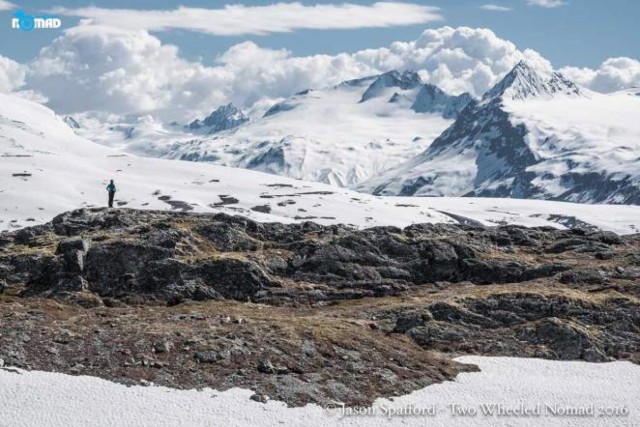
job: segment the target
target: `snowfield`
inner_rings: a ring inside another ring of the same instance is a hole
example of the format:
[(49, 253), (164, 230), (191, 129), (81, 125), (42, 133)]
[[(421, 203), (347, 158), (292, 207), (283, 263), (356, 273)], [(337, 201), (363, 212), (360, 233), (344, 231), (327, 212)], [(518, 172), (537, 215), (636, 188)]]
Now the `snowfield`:
[(326, 89), (301, 91), (275, 105), (262, 117), (255, 115), (249, 120), (231, 104), (221, 107), (192, 129), (176, 123), (163, 124), (148, 116), (118, 118), (85, 113), (75, 117), (81, 122), (75, 132), (92, 141), (136, 155), (203, 162), (253, 170), (386, 196), (466, 196), (553, 200), (581, 203), (640, 204), (640, 123), (636, 118), (640, 113), (639, 88), (604, 95), (581, 87), (562, 75), (522, 61), (478, 101), (465, 94), (453, 97), (432, 85), (422, 83), (419, 73), (391, 71), (378, 76), (348, 81)]
[[(622, 181), (629, 178), (640, 189), (640, 123), (637, 119), (640, 108), (640, 98), (606, 95), (590, 92), (584, 97), (573, 98), (567, 97), (557, 97), (551, 101), (537, 99), (526, 102), (510, 101), (504, 107), (511, 114), (513, 124), (524, 124), (529, 131), (527, 139), (532, 150), (537, 153), (542, 160), (526, 170), (536, 173), (533, 186), (545, 189), (548, 194), (560, 196), (576, 183), (568, 183), (566, 178), (569, 174), (578, 175), (586, 175), (590, 173), (610, 175), (612, 180)], [(609, 202), (625, 203), (624, 199), (612, 198)], [(566, 198), (580, 203), (582, 198), (575, 196)]]
[[(264, 117), (258, 117), (236, 128), (209, 135), (174, 126), (163, 126), (149, 117), (136, 118), (130, 123), (108, 124), (89, 117), (77, 117), (84, 126), (76, 131), (88, 139), (106, 145), (123, 149), (135, 155), (205, 162), (266, 172), (297, 179), (301, 179), (344, 187), (353, 185), (410, 158), (424, 150), (428, 144), (453, 122), (453, 118), (445, 118), (440, 110), (429, 111), (430, 105), (422, 106), (420, 113), (410, 109), (422, 86), (415, 74), (403, 88), (392, 85), (404, 83), (390, 80), (386, 85), (374, 84), (380, 80), (374, 77), (350, 81), (327, 89), (303, 91), (274, 106)], [(376, 88), (365, 101), (360, 102), (370, 86)]]
[[(337, 402), (336, 408), (328, 410), (315, 405), (289, 409), (283, 402), (271, 401), (264, 404), (250, 400), (251, 391), (237, 388), (222, 392), (211, 390), (179, 390), (153, 386), (127, 386), (92, 377), (78, 377), (55, 373), (23, 371), (11, 368), (0, 369), (0, 426), (48, 426), (52, 427), (93, 426), (283, 426), (425, 426), (632, 426), (640, 424), (640, 367), (627, 362), (592, 364), (585, 362), (564, 362), (535, 359), (465, 356), (455, 360), (479, 365), (481, 373), (461, 373), (454, 381), (434, 385), (407, 395), (390, 399), (378, 399), (371, 408), (364, 408), (365, 415), (344, 411)], [(534, 412), (531, 416), (497, 415), (498, 405), (516, 410), (524, 408)]]
[(259, 221), (293, 222), (311, 220), (322, 224), (345, 223), (360, 227), (391, 225), (402, 227), (415, 223), (440, 222), (463, 222), (487, 224), (517, 224), (529, 226), (550, 225), (560, 227), (586, 223), (603, 229), (628, 234), (640, 231), (640, 206), (586, 205), (531, 200), (464, 198), (378, 197), (318, 183), (306, 182), (248, 170), (231, 168), (202, 163), (136, 157), (91, 142), (76, 135), (62, 120), (46, 107), (13, 95), (0, 95), (0, 230), (7, 230), (47, 222), (61, 212), (79, 208), (105, 206), (107, 197), (105, 187), (111, 177), (117, 185), (116, 204), (120, 207), (151, 209), (174, 209), (201, 212), (240, 214)]

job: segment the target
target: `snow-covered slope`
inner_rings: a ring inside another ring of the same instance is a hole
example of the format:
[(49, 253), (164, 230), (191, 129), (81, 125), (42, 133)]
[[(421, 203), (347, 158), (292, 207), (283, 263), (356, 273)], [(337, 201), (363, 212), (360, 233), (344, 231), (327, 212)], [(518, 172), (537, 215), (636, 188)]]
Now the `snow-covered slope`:
[(64, 121), (47, 108), (16, 96), (0, 94), (0, 231), (48, 221), (60, 212), (83, 207), (106, 205), (106, 185), (111, 177), (118, 187), (117, 206), (148, 209), (173, 209), (240, 214), (261, 221), (289, 222), (311, 220), (324, 224), (344, 223), (362, 227), (380, 225), (404, 226), (422, 222), (466, 222), (488, 224), (554, 225), (560, 227), (584, 223), (621, 233), (632, 233), (640, 231), (640, 206), (595, 206), (539, 201), (457, 198), (424, 198), (378, 197), (317, 183), (306, 182), (253, 171), (206, 164), (137, 157), (93, 143), (74, 134)]
[[(206, 162), (261, 171), (294, 178), (345, 186), (353, 185), (406, 160), (419, 153), (450, 125), (459, 112), (473, 99), (468, 95), (450, 96), (434, 86), (423, 84), (417, 73), (392, 71), (383, 75), (349, 81), (327, 89), (302, 91), (275, 105), (262, 117), (249, 121), (237, 111), (213, 113), (211, 117), (213, 128), (205, 126), (207, 120), (194, 122), (190, 128), (184, 129), (180, 126), (160, 126), (150, 118), (130, 118), (127, 124), (104, 125), (104, 120), (79, 120), (84, 126), (77, 133), (96, 142), (125, 149), (130, 153), (137, 155)], [(234, 119), (232, 126), (225, 119), (220, 122), (231, 114)], [(217, 132), (211, 135), (202, 131), (203, 127)]]
[(440, 136), (420, 155), (358, 186), (359, 190), (385, 195), (466, 196), (532, 198), (594, 203), (640, 204), (640, 97), (623, 94), (602, 95), (582, 89), (558, 73), (542, 73), (523, 62), (518, 65), (476, 105), (472, 105), (460, 114), (455, 123)]
[[(270, 401), (265, 404), (251, 400), (252, 391), (236, 388), (221, 392), (210, 389), (196, 390), (179, 390), (156, 386), (127, 386), (92, 377), (34, 371), (30, 372), (12, 368), (0, 369), (0, 411), (3, 415), (0, 424), (10, 426), (36, 426), (45, 425), (53, 427), (97, 426), (216, 426), (319, 426), (362, 427), (375, 425), (452, 427), (459, 426), (523, 427), (548, 426), (631, 426), (640, 424), (640, 401), (636, 398), (640, 392), (640, 367), (629, 362), (598, 363), (554, 361), (520, 358), (464, 356), (455, 360), (478, 365), (481, 372), (461, 373), (455, 380), (430, 386), (407, 395), (387, 399), (381, 398), (363, 412), (345, 411), (339, 406), (327, 410), (313, 404), (297, 408), (289, 408), (282, 402)], [(529, 416), (518, 413), (525, 408), (529, 411)]]

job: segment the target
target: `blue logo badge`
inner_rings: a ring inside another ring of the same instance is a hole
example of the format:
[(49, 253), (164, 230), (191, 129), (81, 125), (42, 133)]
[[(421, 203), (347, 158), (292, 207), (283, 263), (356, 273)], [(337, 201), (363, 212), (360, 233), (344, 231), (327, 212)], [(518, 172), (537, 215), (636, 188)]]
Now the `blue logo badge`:
[(62, 24), (60, 18), (50, 15), (43, 15), (35, 16), (26, 14), (23, 10), (19, 10), (14, 13), (12, 20), (12, 28), (21, 30), (22, 31), (30, 31), (36, 29), (55, 29), (60, 28)]

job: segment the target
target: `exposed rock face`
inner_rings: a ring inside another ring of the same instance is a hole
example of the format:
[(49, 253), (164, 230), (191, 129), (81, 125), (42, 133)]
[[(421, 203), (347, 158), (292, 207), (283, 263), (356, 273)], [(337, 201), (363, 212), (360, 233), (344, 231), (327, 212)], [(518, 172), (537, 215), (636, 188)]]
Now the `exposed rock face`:
[(197, 119), (189, 124), (189, 128), (193, 130), (206, 129), (210, 134), (219, 132), (225, 130), (232, 129), (241, 125), (250, 119), (241, 111), (231, 103), (220, 107), (215, 110), (203, 120)]
[[(586, 274), (572, 271), (570, 265), (553, 259), (542, 260), (544, 252), (561, 253), (568, 250), (603, 251), (622, 242), (602, 233), (576, 235), (572, 232), (508, 227), (489, 229), (443, 225), (413, 225), (402, 230), (392, 227), (379, 227), (361, 231), (339, 226), (321, 226), (311, 223), (293, 225), (263, 224), (223, 215), (187, 217), (168, 213), (94, 210), (71, 212), (57, 217), (49, 225), (19, 231), (14, 237), (17, 246), (37, 247), (48, 243), (57, 245), (54, 254), (44, 250), (1, 259), (10, 285), (26, 284), (28, 293), (56, 292), (61, 284), (76, 275), (88, 283), (88, 289), (103, 297), (143, 296), (167, 301), (219, 298), (275, 302), (297, 299), (296, 284), (313, 284), (327, 299), (390, 295), (411, 287), (441, 281), (456, 282), (469, 281), (476, 284), (515, 283), (553, 276), (564, 271), (563, 281), (575, 282)], [(50, 230), (62, 236), (46, 243)], [(539, 259), (524, 256), (514, 258), (513, 253), (540, 255)]]
[[(419, 318), (402, 310), (397, 316), (393, 332), (407, 334), (423, 347), (431, 349), (436, 348), (446, 351), (460, 351), (468, 353), (505, 356), (512, 355), (567, 360), (603, 361), (621, 358), (640, 362), (640, 311), (637, 302), (609, 300), (584, 296), (576, 299), (565, 295), (547, 295), (529, 292), (498, 293), (482, 298), (470, 296), (453, 303), (438, 302), (425, 307)], [(603, 322), (611, 322), (606, 328)]]
[[(407, 393), (472, 368), (446, 360), (441, 353), (539, 357), (597, 362), (618, 359), (640, 363), (640, 235), (621, 237), (611, 233), (584, 229), (563, 230), (509, 226), (492, 228), (417, 224), (404, 228), (382, 227), (360, 230), (338, 225), (259, 223), (241, 217), (170, 212), (95, 209), (74, 211), (57, 216), (51, 223), (0, 235), (0, 358), (14, 366), (102, 376), (111, 379), (133, 378), (176, 387), (251, 387), (256, 393), (296, 405), (337, 400), (352, 404), (366, 404), (381, 396)], [(55, 355), (43, 359), (43, 351)]]
[[(54, 293), (70, 282), (87, 284), (88, 289), (102, 297), (142, 296), (153, 300), (180, 301), (187, 299), (229, 299), (287, 303), (301, 299), (325, 300), (390, 295), (418, 286), (440, 282), (470, 282), (477, 285), (525, 282), (547, 278), (559, 283), (602, 285), (619, 272), (611, 267), (611, 252), (635, 243), (635, 237), (620, 237), (611, 233), (578, 230), (568, 231), (510, 226), (487, 228), (466, 226), (417, 224), (405, 228), (385, 227), (358, 230), (343, 226), (321, 226), (310, 222), (301, 224), (257, 223), (247, 219), (220, 214), (212, 216), (124, 210), (79, 210), (60, 215), (50, 223), (3, 236), (14, 244), (5, 247), (0, 261), (2, 277), (11, 286), (24, 286), (27, 294)], [(586, 257), (602, 259), (603, 267), (576, 265), (577, 258)], [(314, 288), (314, 293), (298, 291), (301, 286)]]
[(360, 102), (365, 102), (376, 97), (387, 88), (396, 87), (399, 89), (404, 90), (412, 89), (421, 85), (422, 81), (418, 73), (411, 71), (406, 71), (402, 73), (395, 70), (393, 70), (378, 76), (362, 95)]
[(64, 122), (71, 128), (75, 130), (76, 129), (80, 129), (81, 127), (79, 123), (71, 116), (65, 116), (63, 119)]
[(414, 102), (411, 107), (414, 111), (421, 113), (427, 112), (432, 113), (437, 112), (441, 113), (444, 118), (451, 119), (455, 119), (468, 105), (476, 103), (468, 93), (457, 96), (452, 96), (447, 94), (435, 85), (429, 84), (424, 84), (418, 93)]

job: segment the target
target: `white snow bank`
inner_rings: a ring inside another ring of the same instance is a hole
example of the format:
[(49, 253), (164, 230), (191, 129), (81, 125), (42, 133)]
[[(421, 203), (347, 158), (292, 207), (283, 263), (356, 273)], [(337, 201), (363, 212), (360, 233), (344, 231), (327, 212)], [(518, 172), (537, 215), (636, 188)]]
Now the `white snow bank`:
[[(326, 410), (315, 405), (298, 408), (287, 408), (283, 403), (273, 401), (263, 404), (250, 400), (251, 391), (236, 389), (220, 392), (212, 390), (177, 390), (161, 387), (126, 386), (91, 377), (76, 377), (55, 373), (0, 370), (0, 426), (155, 426), (372, 426), (425, 426), (625, 426), (640, 425), (640, 367), (627, 362), (592, 364), (584, 362), (562, 362), (531, 359), (466, 356), (456, 360), (479, 365), (482, 372), (460, 374), (455, 381), (432, 386), (392, 400), (380, 399), (362, 415), (344, 415), (341, 409)], [(539, 410), (541, 415), (519, 416), (483, 415), (481, 405), (502, 404), (513, 409)], [(551, 408), (556, 411), (588, 411), (583, 417), (552, 415)], [(411, 416), (389, 416), (389, 409), (425, 413)], [(454, 404), (460, 410), (476, 410), (478, 415), (450, 415)]]

